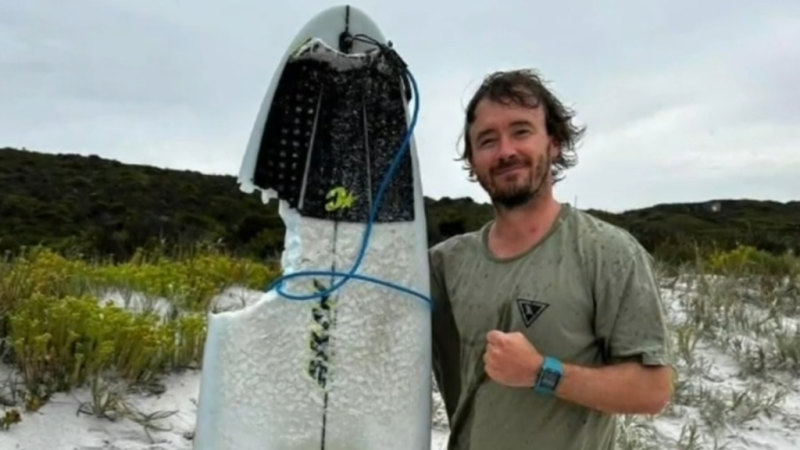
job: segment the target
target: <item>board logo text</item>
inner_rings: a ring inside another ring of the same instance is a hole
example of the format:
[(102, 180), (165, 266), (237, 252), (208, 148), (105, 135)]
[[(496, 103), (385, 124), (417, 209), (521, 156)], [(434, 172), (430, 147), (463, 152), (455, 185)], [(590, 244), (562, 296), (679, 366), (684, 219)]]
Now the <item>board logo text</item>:
[(328, 201), (325, 206), (325, 210), (329, 212), (351, 208), (355, 201), (355, 195), (342, 186), (339, 186), (332, 189), (327, 193), (326, 198)]

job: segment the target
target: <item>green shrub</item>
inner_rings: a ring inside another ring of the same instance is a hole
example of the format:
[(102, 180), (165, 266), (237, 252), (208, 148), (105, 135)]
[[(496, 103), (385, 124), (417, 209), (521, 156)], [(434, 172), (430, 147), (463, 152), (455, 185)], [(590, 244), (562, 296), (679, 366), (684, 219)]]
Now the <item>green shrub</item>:
[[(104, 376), (118, 377), (129, 383), (151, 384), (160, 373), (200, 365), (206, 334), (206, 317), (211, 299), (225, 288), (236, 284), (255, 289), (263, 289), (278, 273), (278, 269), (246, 259), (234, 258), (209, 249), (185, 254), (179, 259), (168, 258), (160, 251), (149, 254), (139, 252), (128, 262), (117, 264), (68, 259), (47, 248), (36, 248), (21, 253), (17, 256), (0, 261), (0, 339), (0, 346), (1, 353), (7, 353), (19, 369), (28, 394), (28, 405), (39, 405), (52, 393), (83, 385)], [(126, 293), (141, 293), (149, 299), (160, 297), (173, 305), (168, 315), (160, 315), (153, 311), (137, 311), (97, 299), (110, 289), (119, 289)]]
[(200, 359), (206, 330), (205, 315), (195, 314), (164, 322), (152, 314), (135, 314), (110, 304), (102, 304), (90, 296), (58, 298), (35, 294), (11, 317), (11, 335), (17, 362), (28, 390), (40, 396), (82, 384), (87, 380), (110, 370), (128, 381), (146, 383), (152, 381), (156, 375), (167, 370), (185, 367)]
[(215, 253), (210, 254), (201, 254), (188, 258), (177, 260), (160, 257), (153, 261), (149, 261), (143, 258), (135, 258), (125, 264), (99, 266), (94, 275), (95, 284), (120, 288), (154, 297), (162, 297), (170, 300), (180, 309), (195, 311), (207, 311), (212, 298), (227, 287), (236, 284), (255, 289), (263, 289), (278, 273), (277, 269), (245, 259), (238, 259)]
[(6, 259), (0, 263), (0, 316), (4, 315), (13, 310), (18, 303), (37, 293), (58, 297), (69, 295), (80, 295), (86, 291), (89, 285), (87, 279), (88, 267), (85, 262), (68, 260), (48, 249), (38, 247), (25, 250), (15, 259)]
[(113, 370), (128, 381), (149, 381), (153, 375), (166, 368), (175, 345), (175, 338), (170, 327), (161, 324), (156, 316), (150, 315), (137, 315), (110, 304), (103, 305), (90, 296), (57, 298), (37, 293), (20, 305), (18, 311), (11, 315), (11, 340), (13, 344), (17, 362), (28, 390), (40, 396), (82, 384), (88, 377), (99, 374), (107, 370)]
[(730, 251), (714, 251), (707, 258), (706, 265), (708, 270), (717, 274), (750, 275), (795, 276), (800, 272), (800, 259), (790, 254), (777, 255), (760, 250), (750, 246), (738, 246)]

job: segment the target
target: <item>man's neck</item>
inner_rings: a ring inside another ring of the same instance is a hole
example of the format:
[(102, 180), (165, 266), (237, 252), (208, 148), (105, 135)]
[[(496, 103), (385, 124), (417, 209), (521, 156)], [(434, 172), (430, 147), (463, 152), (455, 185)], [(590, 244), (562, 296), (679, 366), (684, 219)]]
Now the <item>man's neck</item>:
[(541, 241), (551, 228), (561, 211), (561, 204), (555, 200), (550, 189), (539, 197), (522, 206), (507, 210), (500, 208), (496, 208), (496, 219), (489, 230), (488, 243), (490, 251), (496, 256), (502, 258), (513, 257), (526, 251)]

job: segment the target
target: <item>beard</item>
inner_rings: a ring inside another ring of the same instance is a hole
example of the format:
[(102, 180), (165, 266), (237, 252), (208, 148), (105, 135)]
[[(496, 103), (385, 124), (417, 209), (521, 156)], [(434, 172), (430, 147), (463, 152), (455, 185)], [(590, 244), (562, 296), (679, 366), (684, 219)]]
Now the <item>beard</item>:
[[(538, 157), (535, 163), (527, 158), (517, 157), (501, 161), (496, 167), (492, 168), (487, 176), (477, 178), (480, 184), (489, 195), (495, 205), (504, 209), (509, 210), (523, 206), (532, 202), (539, 197), (545, 184), (551, 163), (548, 153)], [(510, 180), (503, 179), (505, 175), (497, 173), (512, 167), (527, 168), (527, 173), (517, 174), (515, 178)]]

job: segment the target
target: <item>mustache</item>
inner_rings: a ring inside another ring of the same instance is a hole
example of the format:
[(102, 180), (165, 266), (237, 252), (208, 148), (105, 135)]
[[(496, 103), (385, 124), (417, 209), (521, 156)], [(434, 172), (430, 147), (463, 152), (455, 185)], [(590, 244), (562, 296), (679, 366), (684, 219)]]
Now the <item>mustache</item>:
[(517, 158), (509, 158), (511, 159), (502, 160), (494, 167), (490, 170), (492, 174), (512, 168), (525, 167), (530, 167), (530, 161), (525, 159)]

